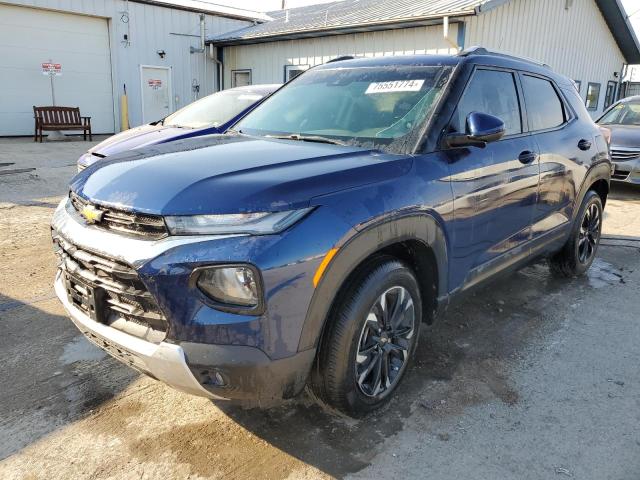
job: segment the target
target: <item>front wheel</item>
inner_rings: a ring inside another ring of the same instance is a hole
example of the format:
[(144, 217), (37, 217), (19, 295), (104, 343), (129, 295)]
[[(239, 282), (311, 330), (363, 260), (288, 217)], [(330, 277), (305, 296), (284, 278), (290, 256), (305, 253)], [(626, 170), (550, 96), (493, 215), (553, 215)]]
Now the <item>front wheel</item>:
[(550, 261), (552, 271), (563, 276), (571, 276), (582, 275), (587, 271), (595, 259), (601, 236), (603, 212), (602, 202), (598, 194), (589, 190), (584, 199), (569, 239), (560, 252), (553, 256)]
[(354, 417), (360, 417), (380, 407), (389, 400), (405, 373), (409, 362), (416, 348), (422, 314), (420, 292), (417, 281), (412, 271), (399, 261), (386, 257), (375, 260), (357, 275), (341, 294), (340, 299), (329, 319), (315, 370), (316, 374), (312, 386), (316, 394), (329, 405)]

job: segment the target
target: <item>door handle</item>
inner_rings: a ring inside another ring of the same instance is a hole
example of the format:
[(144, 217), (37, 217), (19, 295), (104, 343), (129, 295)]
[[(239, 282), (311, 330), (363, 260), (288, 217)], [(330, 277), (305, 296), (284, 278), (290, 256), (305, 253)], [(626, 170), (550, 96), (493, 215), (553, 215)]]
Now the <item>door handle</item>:
[(591, 147), (591, 142), (585, 139), (583, 139), (578, 142), (578, 148), (584, 151), (586, 151), (590, 149)]
[(527, 151), (522, 151), (518, 157), (518, 160), (523, 164), (527, 164), (531, 163), (535, 160), (537, 156), (535, 152)]

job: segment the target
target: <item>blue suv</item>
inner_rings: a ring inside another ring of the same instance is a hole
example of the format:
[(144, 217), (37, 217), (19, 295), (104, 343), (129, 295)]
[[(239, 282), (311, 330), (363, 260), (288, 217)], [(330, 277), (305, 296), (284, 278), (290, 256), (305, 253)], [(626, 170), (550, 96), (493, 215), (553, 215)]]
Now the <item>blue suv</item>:
[(263, 406), (298, 395), (307, 384), (320, 400), (350, 415), (361, 416), (383, 405), (397, 388), (416, 349), (422, 323), (430, 324), (449, 303), (489, 279), (546, 256), (553, 271), (566, 277), (586, 272), (598, 249), (611, 168), (607, 142), (586, 111), (572, 81), (537, 63), (475, 48), (454, 56), (420, 56), (343, 59), (310, 69), (266, 100), (224, 135), (177, 141), (116, 155), (88, 167), (72, 180), (69, 196), (57, 208), (52, 223), (53, 242), (61, 261), (54, 288), (73, 321), (88, 338), (128, 365), (188, 393)]

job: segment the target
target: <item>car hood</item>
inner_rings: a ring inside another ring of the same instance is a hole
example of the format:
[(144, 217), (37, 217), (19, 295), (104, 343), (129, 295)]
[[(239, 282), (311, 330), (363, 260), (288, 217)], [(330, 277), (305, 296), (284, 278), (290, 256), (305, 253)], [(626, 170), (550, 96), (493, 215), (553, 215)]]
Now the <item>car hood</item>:
[(611, 147), (633, 147), (640, 148), (640, 126), (607, 124), (602, 126), (610, 130), (611, 132)]
[[(197, 130), (172, 126), (163, 126), (159, 124), (157, 125), (145, 125), (133, 128), (114, 135), (101, 142), (90, 149), (88, 153), (94, 153), (99, 155), (109, 156), (133, 149), (149, 145), (157, 144), (182, 138), (186, 136), (193, 136)], [(210, 133), (217, 133), (216, 129), (211, 129)]]
[(311, 198), (336, 191), (385, 180), (405, 174), (412, 166), (412, 157), (404, 155), (394, 155), (364, 148), (297, 141), (226, 135), (213, 135), (146, 147), (105, 159), (84, 170), (72, 180), (71, 190), (97, 204), (152, 214), (173, 215), (210, 214), (289, 210), (308, 206)]

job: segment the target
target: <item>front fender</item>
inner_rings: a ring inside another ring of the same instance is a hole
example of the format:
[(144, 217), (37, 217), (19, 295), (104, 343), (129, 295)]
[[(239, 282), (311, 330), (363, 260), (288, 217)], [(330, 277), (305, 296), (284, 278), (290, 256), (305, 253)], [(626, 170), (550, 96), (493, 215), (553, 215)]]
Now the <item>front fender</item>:
[(419, 241), (431, 249), (435, 258), (437, 275), (437, 295), (438, 303), (442, 304), (447, 297), (447, 246), (445, 234), (440, 224), (432, 214), (425, 212), (414, 212), (366, 225), (361, 229), (352, 229), (336, 246), (338, 250), (326, 269), (313, 294), (306, 316), (298, 349), (300, 351), (316, 347), (335, 298), (341, 287), (352, 272), (368, 257), (384, 248), (397, 243), (412, 240)]

